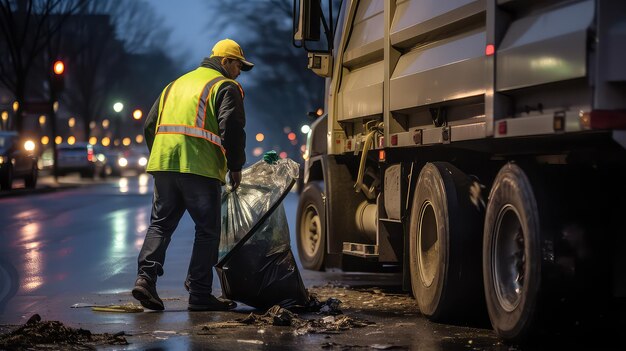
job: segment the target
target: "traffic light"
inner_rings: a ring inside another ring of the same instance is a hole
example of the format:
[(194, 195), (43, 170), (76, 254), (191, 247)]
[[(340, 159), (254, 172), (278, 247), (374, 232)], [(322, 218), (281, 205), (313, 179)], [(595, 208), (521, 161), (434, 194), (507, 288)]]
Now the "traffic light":
[(64, 80), (65, 66), (64, 61), (58, 60), (54, 62), (52, 69), (52, 89), (57, 93), (61, 92), (64, 88)]

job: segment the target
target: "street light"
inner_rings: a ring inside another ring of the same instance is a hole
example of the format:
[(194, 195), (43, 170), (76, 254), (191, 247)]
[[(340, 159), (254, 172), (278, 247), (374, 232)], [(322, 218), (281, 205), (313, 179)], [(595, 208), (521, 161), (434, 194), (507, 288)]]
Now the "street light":
[(301, 132), (304, 134), (308, 134), (310, 131), (310, 126), (308, 125), (303, 125), (301, 128)]
[(136, 120), (138, 120), (142, 118), (142, 114), (143, 115), (141, 110), (139, 109), (135, 109), (137, 110), (134, 110), (133, 114), (133, 118)]
[(120, 113), (123, 109), (124, 107), (123, 103), (119, 102), (115, 102), (117, 103), (114, 103), (113, 108), (116, 113)]
[(2, 125), (3, 129), (7, 129), (7, 126), (6, 126), (9, 116), (7, 111), (2, 111), (1, 115)]
[[(124, 107), (123, 103), (119, 102), (115, 102), (113, 106), (113, 109), (116, 113), (117, 114), (115, 122), (115, 138), (119, 138), (121, 131), (120, 132), (121, 126), (121, 122), (122, 116), (121, 118), (121, 113)], [(119, 141), (115, 140), (118, 142), (116, 144), (114, 141), (114, 145), (117, 146), (119, 145)]]

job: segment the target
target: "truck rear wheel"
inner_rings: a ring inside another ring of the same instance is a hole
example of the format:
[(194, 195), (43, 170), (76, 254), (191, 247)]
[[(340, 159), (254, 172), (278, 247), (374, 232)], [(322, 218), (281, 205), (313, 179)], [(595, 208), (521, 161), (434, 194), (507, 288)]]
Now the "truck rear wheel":
[(311, 182), (305, 186), (301, 194), (297, 212), (297, 221), (296, 226), (297, 240), (297, 244), (300, 260), (304, 268), (312, 270), (323, 270), (325, 258), (326, 245), (325, 212), (323, 193), (323, 183), (319, 182)]
[(411, 213), (410, 232), (410, 268), (412, 289), (421, 312), (432, 320), (441, 321), (459, 318), (460, 311), (469, 312), (463, 314), (474, 317), (477, 310), (484, 311), (481, 307), (482, 296), (481, 253), (480, 249), (482, 232), (483, 204), (480, 194), (476, 190), (477, 182), (449, 163), (438, 162), (426, 164), (420, 173), (416, 186)]
[(535, 196), (529, 180), (521, 168), (514, 164), (507, 164), (498, 173), (490, 193), (485, 218), (483, 252), (483, 264), (484, 286), (489, 317), (493, 327), (500, 337), (510, 341), (521, 340), (531, 332), (538, 302), (542, 267), (539, 213)]

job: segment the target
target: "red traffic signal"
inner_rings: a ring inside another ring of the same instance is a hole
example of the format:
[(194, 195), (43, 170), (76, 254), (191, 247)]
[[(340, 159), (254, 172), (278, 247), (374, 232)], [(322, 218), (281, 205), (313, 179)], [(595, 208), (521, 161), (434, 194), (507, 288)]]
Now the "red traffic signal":
[(57, 75), (61, 75), (64, 73), (65, 69), (65, 67), (63, 61), (57, 60), (59, 61), (54, 62), (53, 67), (53, 72)]
[(51, 90), (57, 94), (64, 90), (65, 86), (64, 79), (65, 66), (63, 61), (58, 60), (53, 63), (52, 69), (51, 82)]

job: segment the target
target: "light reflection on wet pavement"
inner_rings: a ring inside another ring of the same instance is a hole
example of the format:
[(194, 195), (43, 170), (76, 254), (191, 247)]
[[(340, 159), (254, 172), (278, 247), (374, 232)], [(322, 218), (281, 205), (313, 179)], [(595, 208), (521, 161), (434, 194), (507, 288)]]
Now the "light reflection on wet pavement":
[[(232, 312), (208, 313), (190, 313), (186, 310), (187, 296), (183, 286), (193, 239), (194, 226), (189, 216), (184, 216), (168, 249), (164, 275), (158, 282), (159, 293), (166, 303), (166, 311), (131, 314), (117, 313), (97, 313), (88, 308), (69, 308), (75, 303), (116, 304), (135, 302), (130, 295), (136, 272), (136, 261), (149, 220), (152, 194), (152, 178), (146, 175), (108, 180), (104, 183), (53, 193), (0, 199), (0, 324), (23, 324), (33, 313), (38, 313), (46, 320), (57, 320), (74, 327), (81, 327), (99, 333), (125, 331), (136, 336), (128, 337), (130, 344), (127, 349), (187, 350), (209, 346), (215, 350), (252, 349), (291, 350), (319, 349), (330, 342), (340, 345), (358, 345), (387, 344), (422, 350), (466, 350), (470, 349), (509, 350), (508, 346), (501, 344), (491, 330), (459, 327), (432, 323), (413, 313), (379, 313), (369, 310), (357, 311), (360, 317), (376, 322), (376, 326), (347, 331), (339, 335), (314, 334), (294, 336), (288, 328), (268, 327), (262, 335), (255, 326), (227, 330), (213, 335), (197, 335), (198, 327), (204, 323), (231, 320), (246, 316), (252, 309), (242, 305)], [(379, 274), (301, 271), (307, 287), (333, 282), (353, 286), (386, 286), (399, 291), (400, 274)], [(284, 200), (293, 243), (297, 195), (292, 193)], [(214, 275), (214, 293), (220, 294), (219, 280)], [(256, 340), (264, 344), (250, 344), (245, 340)], [(293, 252), (297, 256), (294, 243)]]

